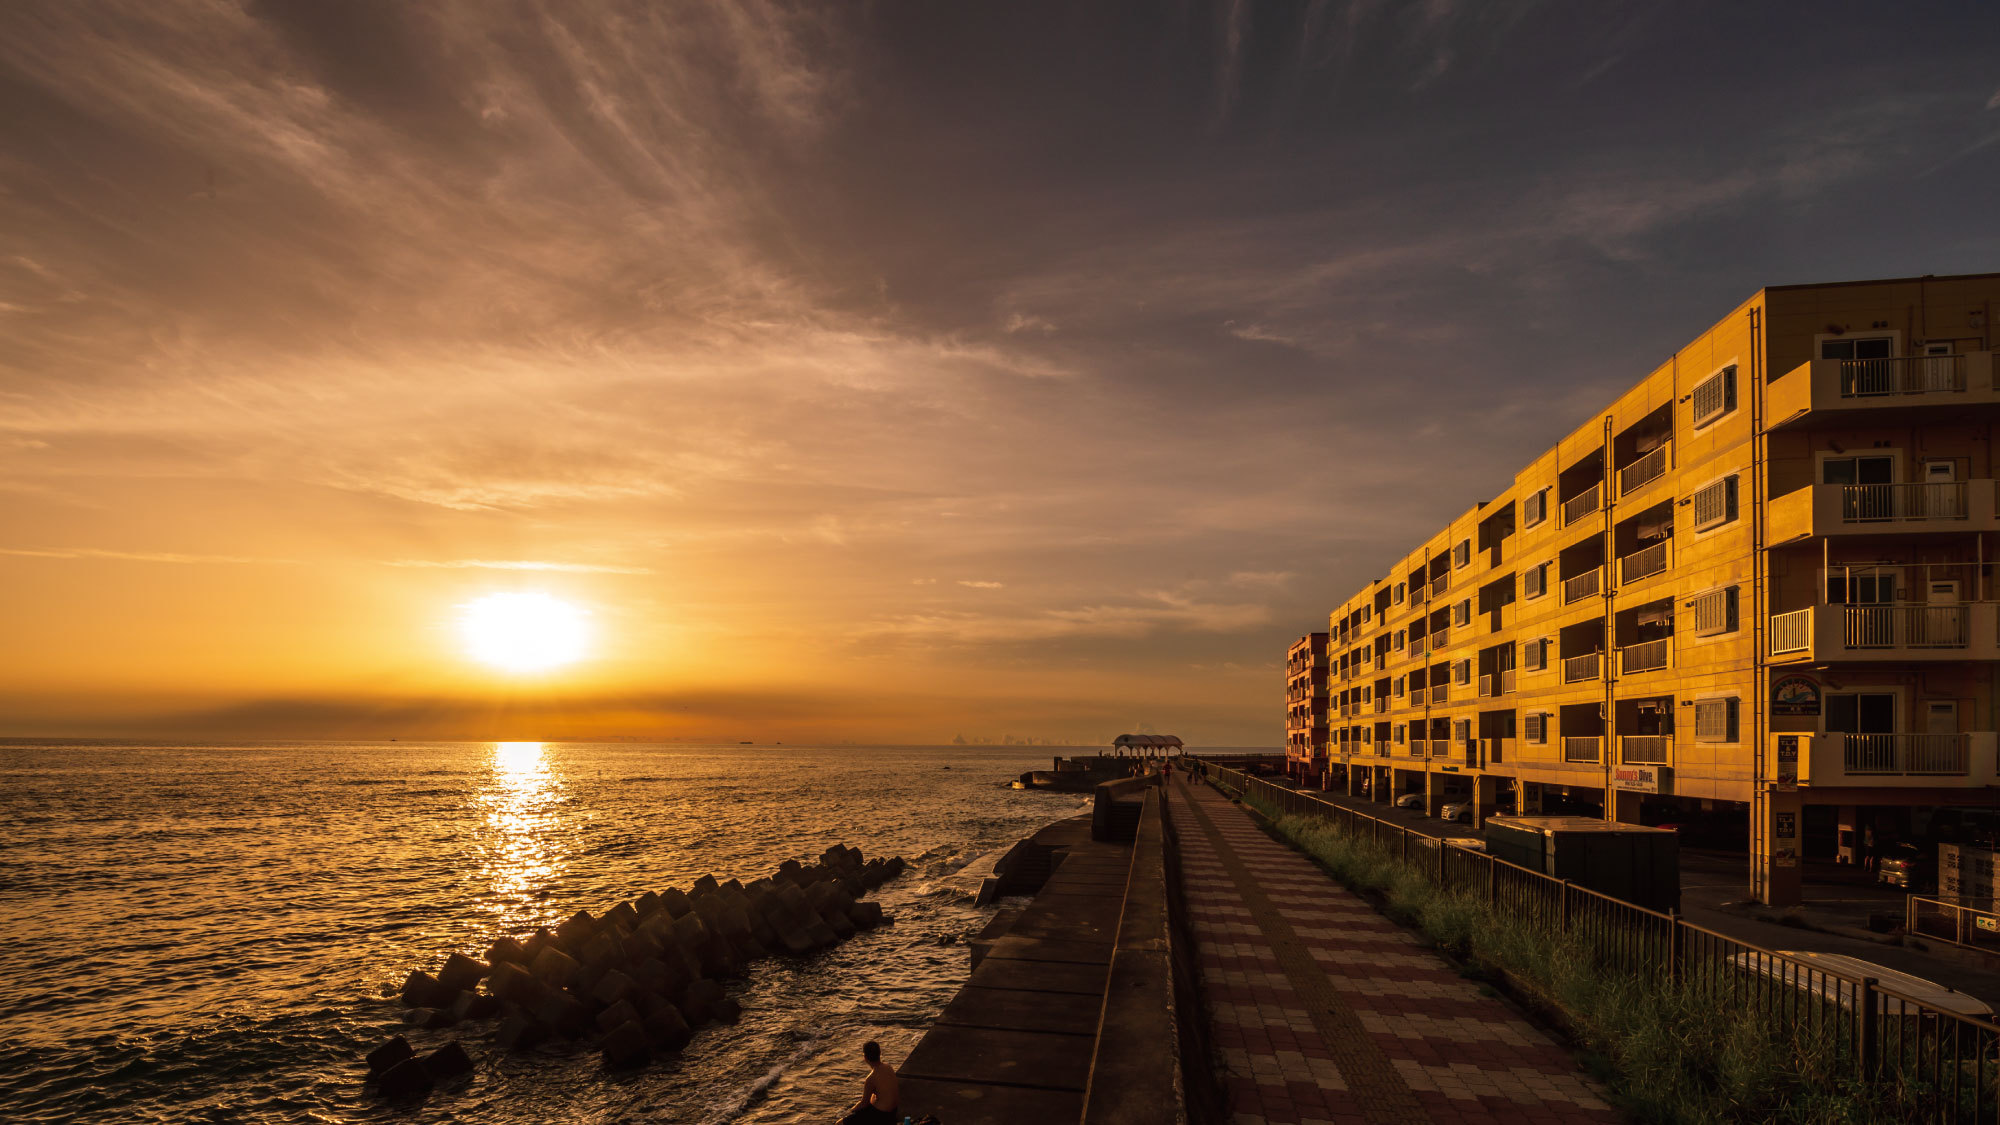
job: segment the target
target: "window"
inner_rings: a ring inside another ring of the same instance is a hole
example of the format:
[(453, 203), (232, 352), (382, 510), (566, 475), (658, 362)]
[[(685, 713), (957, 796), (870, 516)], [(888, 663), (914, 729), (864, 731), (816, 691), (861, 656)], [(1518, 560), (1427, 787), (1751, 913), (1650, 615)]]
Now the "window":
[(1394, 692), (1395, 696), (1400, 697), (1405, 694), (1405, 677), (1398, 676), (1394, 682)]
[(1401, 604), (1405, 601), (1406, 584), (1398, 582), (1394, 588), (1393, 597), (1394, 604)]
[(1407, 733), (1405, 728), (1401, 726), (1397, 726), (1394, 730), (1394, 742), (1399, 745), (1405, 744)]
[(1395, 648), (1401, 649), (1407, 646), (1407, 630), (1403, 629), (1398, 629), (1395, 635)]
[(1457, 661), (1453, 668), (1453, 682), (1459, 684), (1469, 684), (1471, 663), (1469, 659)]
[(1547, 574), (1550, 563), (1543, 563), (1528, 569), (1523, 576), (1524, 599), (1534, 599), (1547, 593)]
[(1848, 457), (1827, 457), (1821, 461), (1822, 482), (1827, 484), (1856, 485), (1889, 484), (1894, 480), (1896, 458), (1887, 454)]
[(1457, 568), (1469, 565), (1471, 558), (1471, 543), (1468, 538), (1457, 543), (1452, 552), (1453, 566)]
[(1829, 693), (1826, 697), (1825, 726), (1828, 733), (1893, 733), (1896, 729), (1896, 695), (1892, 692), (1852, 692), (1848, 693)]
[(1696, 386), (1692, 395), (1694, 427), (1700, 429), (1736, 408), (1736, 366), (1730, 365)]
[(1703, 594), (1686, 604), (1692, 611), (1693, 631), (1696, 636), (1708, 636), (1735, 631), (1738, 627), (1738, 588), (1733, 586)]
[(1700, 743), (1733, 743), (1738, 741), (1739, 702), (1737, 697), (1698, 700), (1695, 704), (1695, 740)]
[(1471, 615), (1471, 599), (1465, 599), (1455, 605), (1453, 615), (1453, 624), (1458, 625), (1466, 625), (1470, 623)]
[(1461, 742), (1469, 741), (1471, 737), (1470, 730), (1470, 720), (1462, 718), (1454, 721), (1453, 728), (1453, 738)]
[(1365, 624), (1370, 620), (1372, 607), (1368, 606), (1363, 606), (1360, 612), (1360, 621)]
[(1893, 353), (1895, 336), (1873, 336), (1848, 338), (1824, 339), (1820, 340), (1820, 358), (1827, 359), (1860, 360), (1889, 358)]
[(1526, 742), (1538, 744), (1545, 744), (1547, 740), (1547, 713), (1531, 712), (1524, 717), (1523, 724), (1523, 737)]
[(1548, 666), (1548, 657), (1550, 642), (1546, 637), (1525, 641), (1522, 648), (1524, 665), (1529, 670), (1546, 670)]
[(1548, 488), (1544, 488), (1531, 493), (1522, 501), (1523, 527), (1533, 527), (1546, 520), (1548, 504)]
[(1692, 498), (1695, 530), (1700, 531), (1734, 520), (1738, 514), (1737, 491), (1738, 476), (1732, 475), (1715, 482), (1696, 492)]

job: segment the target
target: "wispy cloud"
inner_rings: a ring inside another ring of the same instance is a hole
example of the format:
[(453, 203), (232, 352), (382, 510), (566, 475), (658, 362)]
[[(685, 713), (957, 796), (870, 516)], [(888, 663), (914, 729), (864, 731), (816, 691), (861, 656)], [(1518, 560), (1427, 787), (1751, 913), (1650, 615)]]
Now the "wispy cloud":
[(1000, 589), (1004, 587), (1004, 583), (996, 581), (980, 580), (958, 580), (957, 585), (977, 589)]
[(401, 559), (387, 562), (389, 566), (407, 568), (475, 569), (630, 575), (647, 575), (657, 573), (650, 567), (526, 560), (499, 560), (461, 559), (443, 560)]
[(126, 551), (86, 548), (0, 548), (0, 555), (30, 558), (69, 560), (97, 560), (185, 565), (209, 564), (296, 565), (299, 560), (293, 559), (168, 552)]

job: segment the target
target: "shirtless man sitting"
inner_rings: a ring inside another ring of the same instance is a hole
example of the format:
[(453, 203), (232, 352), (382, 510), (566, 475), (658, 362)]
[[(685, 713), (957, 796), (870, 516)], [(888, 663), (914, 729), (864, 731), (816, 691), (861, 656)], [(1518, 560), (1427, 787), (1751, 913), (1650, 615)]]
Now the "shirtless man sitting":
[(899, 1098), (898, 1080), (895, 1071), (881, 1061), (881, 1049), (876, 1041), (867, 1041), (863, 1047), (863, 1056), (870, 1069), (861, 1097), (853, 1109), (842, 1121), (841, 1125), (895, 1125)]

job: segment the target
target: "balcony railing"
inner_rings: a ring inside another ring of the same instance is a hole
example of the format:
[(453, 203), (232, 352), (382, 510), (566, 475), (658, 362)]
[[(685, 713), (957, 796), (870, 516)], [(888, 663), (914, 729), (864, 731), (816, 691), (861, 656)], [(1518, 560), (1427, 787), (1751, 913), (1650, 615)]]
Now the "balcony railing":
[(1812, 647), (1813, 613), (1812, 607), (1800, 610), (1774, 615), (1771, 619), (1771, 651), (1774, 655), (1808, 650)]
[(1601, 566), (1563, 581), (1563, 600), (1565, 605), (1596, 595), (1600, 593), (1603, 567)]
[(1374, 712), (1379, 714), (1386, 712), (1389, 708), (1389, 698), (1385, 695), (1377, 695), (1373, 702)]
[(1430, 744), (1430, 752), (1432, 757), (1449, 757), (1453, 752), (1453, 745), (1451, 739), (1433, 739)]
[(1885, 606), (1844, 606), (1845, 646), (1851, 648), (1966, 648), (1969, 641), (1966, 607), (1962, 605)]
[(1663, 539), (1647, 547), (1620, 558), (1620, 585), (1629, 584), (1665, 571), (1668, 563), (1668, 550), (1671, 540)]
[(1620, 497), (1632, 494), (1640, 488), (1664, 475), (1666, 471), (1670, 444), (1663, 444), (1650, 452), (1620, 469), (1619, 476)]
[(1620, 736), (1619, 743), (1621, 761), (1627, 764), (1640, 764), (1663, 765), (1668, 764), (1673, 740), (1671, 736), (1659, 735)]
[(1563, 526), (1567, 527), (1599, 509), (1601, 498), (1601, 484), (1593, 484), (1589, 489), (1564, 502), (1562, 506)]
[(1427, 589), (1425, 585), (1420, 583), (1412, 583), (1409, 589), (1409, 603), (1413, 606), (1424, 603), (1427, 598)]
[(1406, 647), (1406, 654), (1410, 656), (1420, 655), (1425, 651), (1426, 639), (1423, 635), (1409, 637)]
[(1603, 736), (1563, 736), (1562, 742), (1564, 761), (1574, 763), (1591, 763), (1601, 761)]
[(1480, 674), (1477, 691), (1480, 697), (1493, 697), (1499, 694), (1497, 676), (1493, 674)]
[(1839, 384), (1841, 397), (1850, 398), (1937, 392), (1964, 392), (1967, 388), (1965, 355), (1919, 356), (1840, 361)]
[(1841, 494), (1841, 518), (1844, 523), (1956, 520), (1966, 520), (1969, 515), (1967, 482), (1937, 482), (1929, 483), (1877, 484), (1843, 486)]
[(1841, 735), (1843, 761), (1847, 774), (1921, 774), (1955, 776), (1967, 773), (1968, 737), (1963, 734), (1884, 733), (1869, 734), (1850, 734)]
[(1430, 596), (1434, 598), (1444, 595), (1448, 589), (1450, 581), (1449, 573), (1440, 575), (1433, 580), (1430, 586)]
[(1450, 630), (1448, 627), (1433, 629), (1430, 634), (1433, 650), (1441, 649), (1449, 645)]
[(1502, 670), (1500, 674), (1500, 690), (1502, 694), (1512, 693), (1515, 689), (1516, 670), (1511, 668)]
[(1671, 638), (1662, 638), (1623, 647), (1619, 650), (1621, 675), (1661, 669), (1668, 667), (1671, 649)]
[(1430, 699), (1433, 704), (1449, 702), (1449, 684), (1436, 684), (1430, 690)]
[(1601, 651), (1563, 659), (1563, 674), (1565, 684), (1598, 678), (1600, 674)]

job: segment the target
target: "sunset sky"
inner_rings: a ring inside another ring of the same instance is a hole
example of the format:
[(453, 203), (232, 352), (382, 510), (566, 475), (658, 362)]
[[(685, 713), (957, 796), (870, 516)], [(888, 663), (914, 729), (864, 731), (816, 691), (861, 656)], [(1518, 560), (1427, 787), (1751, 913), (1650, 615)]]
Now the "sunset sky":
[[(1254, 3), (464, 3), (54, 0), (0, 5), (0, 735), (216, 737), (628, 737), (926, 742), (1007, 735), (1097, 739), (1148, 727), (1212, 745), (1281, 742), (1283, 648), (1341, 597), (1762, 284), (2000, 269), (2000, 6), (1963, 4)], [(584, 659), (528, 674), (470, 660), (458, 628), (464, 605), (502, 592), (545, 594), (582, 611)]]

